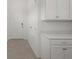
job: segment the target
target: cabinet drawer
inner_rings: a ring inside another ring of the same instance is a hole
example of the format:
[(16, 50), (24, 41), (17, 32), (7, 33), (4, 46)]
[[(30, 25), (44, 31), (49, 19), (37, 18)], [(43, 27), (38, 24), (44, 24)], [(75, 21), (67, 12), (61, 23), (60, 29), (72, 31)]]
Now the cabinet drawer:
[(56, 45), (54, 44), (59, 45), (72, 45), (72, 40), (50, 40), (50, 44), (52, 45)]

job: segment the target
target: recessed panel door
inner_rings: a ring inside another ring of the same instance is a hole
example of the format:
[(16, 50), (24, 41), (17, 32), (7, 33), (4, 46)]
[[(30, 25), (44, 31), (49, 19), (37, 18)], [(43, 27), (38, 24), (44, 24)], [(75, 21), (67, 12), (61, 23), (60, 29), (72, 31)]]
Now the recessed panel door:
[(62, 47), (52, 47), (51, 50), (51, 59), (64, 59), (64, 55), (63, 52)]
[(56, 10), (57, 6), (57, 0), (48, 0), (44, 1), (46, 2), (46, 7), (45, 5), (46, 9), (45, 12), (46, 12), (46, 16), (45, 14), (46, 19), (56, 19), (57, 8)]
[(59, 19), (65, 19), (65, 20), (70, 18), (70, 0), (57, 0), (57, 7), (58, 5), (57, 9), (58, 7), (57, 11), (59, 12), (57, 12), (59, 16)]

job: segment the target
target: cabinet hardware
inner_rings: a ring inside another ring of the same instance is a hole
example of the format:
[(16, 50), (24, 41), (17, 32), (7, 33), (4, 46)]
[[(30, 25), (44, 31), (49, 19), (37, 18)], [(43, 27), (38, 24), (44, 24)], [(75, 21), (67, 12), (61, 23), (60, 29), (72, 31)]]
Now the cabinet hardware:
[(59, 18), (59, 16), (56, 16), (56, 18)]
[(23, 29), (23, 24), (24, 26), (23, 21), (21, 24), (21, 25)]
[(63, 48), (63, 50), (67, 50), (67, 48)]

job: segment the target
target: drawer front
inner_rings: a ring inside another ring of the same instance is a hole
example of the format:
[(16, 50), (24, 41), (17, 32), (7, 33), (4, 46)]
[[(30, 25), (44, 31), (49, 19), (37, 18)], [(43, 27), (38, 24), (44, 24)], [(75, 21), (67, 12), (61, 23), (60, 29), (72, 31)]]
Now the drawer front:
[(72, 40), (50, 40), (50, 44), (53, 45), (72, 45)]

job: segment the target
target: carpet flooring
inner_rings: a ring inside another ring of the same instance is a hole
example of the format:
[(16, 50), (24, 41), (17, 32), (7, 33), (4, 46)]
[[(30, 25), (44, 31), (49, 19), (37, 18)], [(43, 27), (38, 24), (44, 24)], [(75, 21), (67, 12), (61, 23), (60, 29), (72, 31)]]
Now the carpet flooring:
[(19, 39), (11, 39), (13, 40), (8, 40), (7, 45), (7, 59), (37, 59), (30, 46), (27, 40)]

